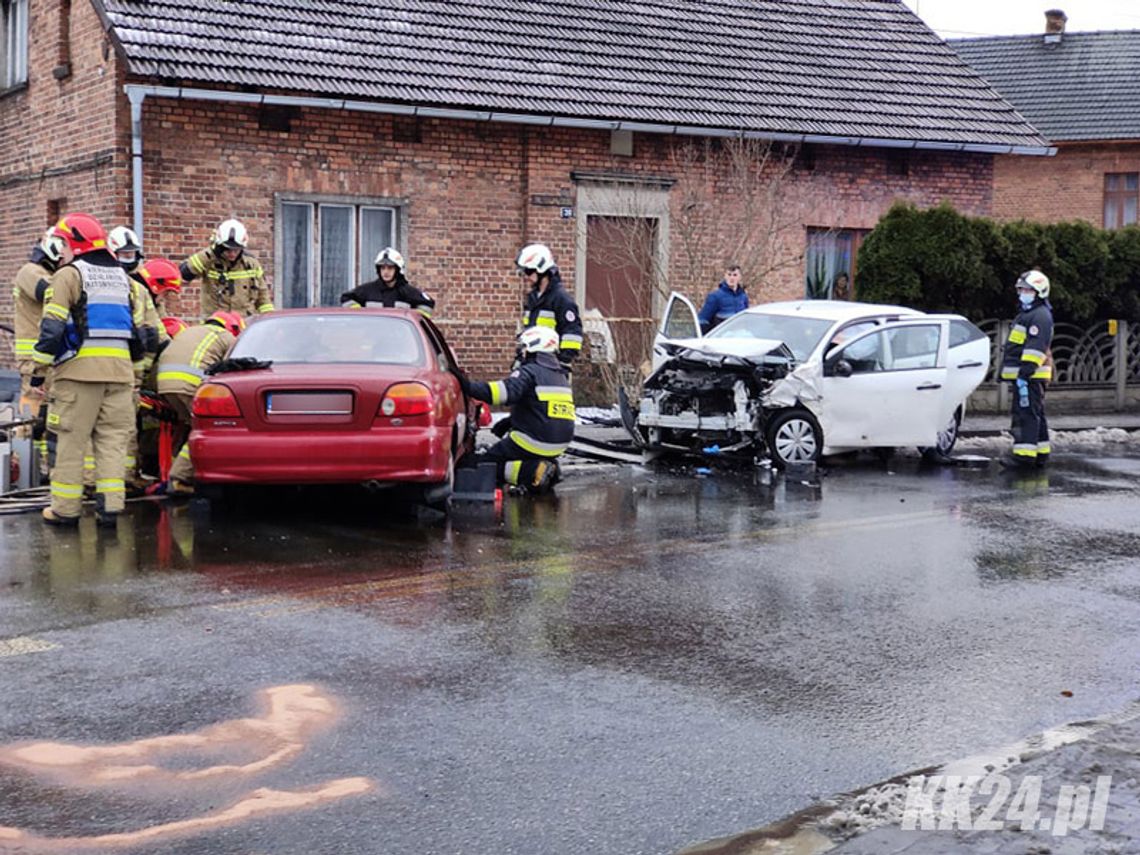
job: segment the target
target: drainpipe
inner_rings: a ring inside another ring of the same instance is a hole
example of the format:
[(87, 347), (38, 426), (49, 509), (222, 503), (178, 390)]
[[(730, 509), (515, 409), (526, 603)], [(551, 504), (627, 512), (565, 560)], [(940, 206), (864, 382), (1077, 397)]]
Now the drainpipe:
[(147, 92), (143, 87), (125, 86), (131, 107), (132, 167), (132, 188), (133, 228), (141, 243), (143, 240), (143, 166), (142, 153), (143, 147), (142, 124), (142, 108)]

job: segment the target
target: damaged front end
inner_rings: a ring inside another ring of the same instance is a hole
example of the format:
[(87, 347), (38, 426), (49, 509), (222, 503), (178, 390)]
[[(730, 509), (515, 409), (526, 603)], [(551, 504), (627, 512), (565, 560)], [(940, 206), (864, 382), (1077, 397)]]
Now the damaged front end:
[(664, 344), (668, 359), (645, 381), (637, 413), (622, 414), (636, 442), (647, 448), (695, 452), (716, 445), (721, 453), (746, 452), (763, 446), (765, 419), (762, 398), (771, 385), (783, 378), (795, 368), (795, 356), (784, 343), (772, 341), (753, 341), (733, 353), (710, 353), (698, 348), (675, 344)]

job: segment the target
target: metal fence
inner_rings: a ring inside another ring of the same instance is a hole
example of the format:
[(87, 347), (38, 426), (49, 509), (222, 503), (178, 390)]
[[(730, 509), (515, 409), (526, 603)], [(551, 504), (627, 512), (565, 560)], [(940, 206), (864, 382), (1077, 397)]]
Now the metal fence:
[[(1054, 364), (1051, 394), (1064, 393), (1075, 402), (1081, 400), (1097, 405), (1123, 409), (1131, 405), (1140, 395), (1140, 322), (1120, 320), (1099, 321), (1087, 327), (1064, 323), (1056, 324), (1051, 350)], [(1011, 320), (986, 320), (977, 325), (989, 336), (991, 347), (991, 367), (980, 391), (983, 398), (996, 396), (996, 407), (1003, 409), (1008, 402), (1008, 384), (997, 383), (1000, 368), (1002, 347), (1008, 337)]]

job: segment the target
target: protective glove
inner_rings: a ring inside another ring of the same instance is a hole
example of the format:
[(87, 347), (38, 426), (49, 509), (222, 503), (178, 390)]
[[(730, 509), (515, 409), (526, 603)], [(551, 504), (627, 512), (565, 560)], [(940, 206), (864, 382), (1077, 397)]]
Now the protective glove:
[(1015, 383), (1018, 395), (1018, 404), (1020, 408), (1028, 408), (1030, 404), (1029, 395), (1028, 382), (1024, 379), (1018, 378)]
[(510, 417), (508, 416), (494, 423), (490, 429), (493, 435), (501, 439), (507, 435), (511, 429), (512, 426)]

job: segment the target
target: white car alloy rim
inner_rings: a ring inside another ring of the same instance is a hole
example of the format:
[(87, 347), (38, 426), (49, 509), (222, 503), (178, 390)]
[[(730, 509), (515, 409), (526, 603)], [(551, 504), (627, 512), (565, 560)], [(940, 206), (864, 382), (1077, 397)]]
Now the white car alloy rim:
[(782, 460), (790, 462), (810, 461), (814, 458), (817, 447), (814, 431), (811, 424), (803, 419), (790, 419), (780, 426), (775, 438), (776, 452)]

